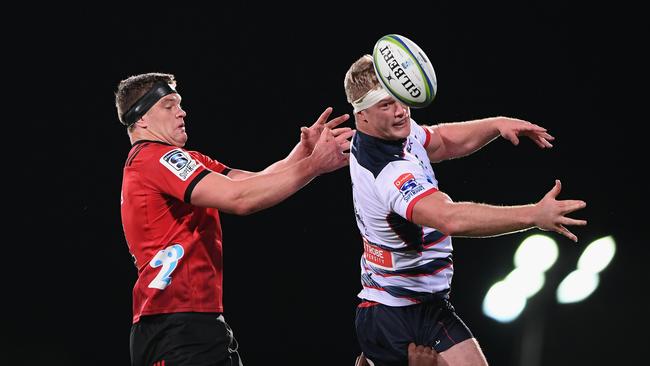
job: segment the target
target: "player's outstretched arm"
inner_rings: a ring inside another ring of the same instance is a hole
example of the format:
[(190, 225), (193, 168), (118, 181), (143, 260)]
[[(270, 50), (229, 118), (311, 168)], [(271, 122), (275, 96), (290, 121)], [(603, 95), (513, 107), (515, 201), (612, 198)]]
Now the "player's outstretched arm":
[(329, 128), (325, 128), (322, 132), (319, 139), (312, 152), (308, 157), (282, 170), (272, 173), (255, 175), (241, 180), (234, 180), (224, 175), (213, 173), (208, 174), (196, 184), (191, 194), (190, 202), (195, 205), (203, 207), (213, 207), (225, 212), (241, 215), (247, 215), (275, 205), (292, 195), (317, 176), (333, 171), (347, 165), (349, 161), (349, 155), (343, 151)]
[(556, 180), (555, 186), (538, 202), (534, 204), (511, 206), (500, 206), (470, 202), (453, 202), (449, 196), (441, 191), (435, 192), (415, 203), (411, 219), (414, 223), (435, 228), (444, 233), (451, 236), (480, 237), (496, 236), (529, 229), (536, 227), (546, 231), (555, 231), (576, 242), (578, 238), (565, 227), (569, 225), (583, 226), (588, 223), (584, 220), (573, 219), (565, 216), (587, 206), (583, 200), (556, 200), (561, 188), (560, 180)]
[(431, 140), (427, 148), (427, 153), (431, 161), (434, 162), (456, 158), (468, 155), (478, 150), (500, 136), (510, 141), (515, 145), (519, 145), (519, 137), (524, 136), (528, 137), (541, 148), (550, 148), (554, 139), (545, 128), (523, 120), (506, 117), (492, 117), (488, 118), (461, 122), (439, 124), (431, 127), (425, 126), (431, 133)]
[(346, 114), (330, 119), (333, 109), (329, 107), (324, 110), (316, 121), (309, 127), (301, 127), (300, 132), (300, 140), (285, 158), (276, 162), (259, 172), (253, 172), (242, 170), (233, 170), (227, 175), (232, 179), (242, 179), (258, 174), (264, 174), (276, 172), (285, 169), (310, 155), (317, 143), (322, 132), (325, 128), (329, 128), (343, 151), (349, 150), (350, 146), (350, 139), (355, 131), (348, 127), (337, 127), (349, 119), (349, 115)]

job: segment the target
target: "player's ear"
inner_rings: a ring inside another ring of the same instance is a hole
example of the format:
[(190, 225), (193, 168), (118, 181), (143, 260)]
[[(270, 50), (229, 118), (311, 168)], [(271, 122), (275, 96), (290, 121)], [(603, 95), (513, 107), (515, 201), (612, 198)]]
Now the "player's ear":
[(148, 122), (144, 116), (143, 116), (137, 120), (134, 124), (138, 127), (143, 128), (147, 128), (148, 126)]
[(355, 114), (356, 121), (364, 122), (368, 123), (368, 121), (364, 112), (365, 111), (360, 111)]

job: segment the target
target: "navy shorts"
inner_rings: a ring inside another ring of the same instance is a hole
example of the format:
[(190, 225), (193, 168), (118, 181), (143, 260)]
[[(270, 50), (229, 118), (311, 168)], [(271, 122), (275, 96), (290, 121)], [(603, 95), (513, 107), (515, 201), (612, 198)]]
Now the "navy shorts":
[(216, 313), (174, 313), (146, 316), (141, 317), (139, 322), (132, 325), (130, 338), (131, 366), (166, 366), (189, 365), (197, 366), (202, 365), (237, 366), (242, 365), (237, 349), (238, 345), (231, 329), (225, 321), (223, 315)]
[(438, 352), (442, 352), (467, 339), (473, 338), (473, 334), (456, 313), (453, 307), (447, 299), (436, 299), (431, 301), (403, 307), (394, 307), (372, 302), (365, 301), (357, 307), (355, 322), (357, 338), (361, 349), (366, 357), (372, 361), (377, 366), (395, 366), (408, 365), (408, 356), (407, 352), (408, 344), (412, 342), (418, 345), (430, 345)]

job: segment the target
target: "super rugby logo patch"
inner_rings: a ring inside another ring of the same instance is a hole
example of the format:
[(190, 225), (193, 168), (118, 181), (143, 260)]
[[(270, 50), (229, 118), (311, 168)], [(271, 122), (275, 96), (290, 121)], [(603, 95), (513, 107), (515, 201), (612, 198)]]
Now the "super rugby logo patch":
[(175, 149), (170, 151), (160, 158), (160, 162), (173, 173), (182, 180), (185, 181), (189, 178), (194, 171), (198, 168), (199, 164), (193, 159), (184, 151), (180, 149)]
[(424, 190), (424, 187), (418, 183), (412, 173), (404, 173), (397, 178), (394, 182), (395, 187), (399, 190), (403, 197), (405, 201), (409, 201), (412, 198), (418, 193)]

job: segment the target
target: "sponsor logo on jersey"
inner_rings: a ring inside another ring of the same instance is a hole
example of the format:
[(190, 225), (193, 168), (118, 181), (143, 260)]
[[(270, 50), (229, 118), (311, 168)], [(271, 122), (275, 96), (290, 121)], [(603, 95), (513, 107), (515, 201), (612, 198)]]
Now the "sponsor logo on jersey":
[(414, 196), (418, 193), (424, 190), (424, 187), (418, 183), (412, 173), (404, 173), (397, 178), (393, 183), (402, 195), (405, 201), (409, 201)]
[(173, 173), (181, 179), (185, 182), (198, 167), (200, 165), (193, 159), (184, 151), (180, 149), (175, 149), (170, 151), (160, 158), (160, 162)]
[(378, 266), (391, 269), (393, 268), (392, 254), (388, 251), (371, 244), (364, 238), (363, 242), (364, 246), (364, 256), (366, 260)]

